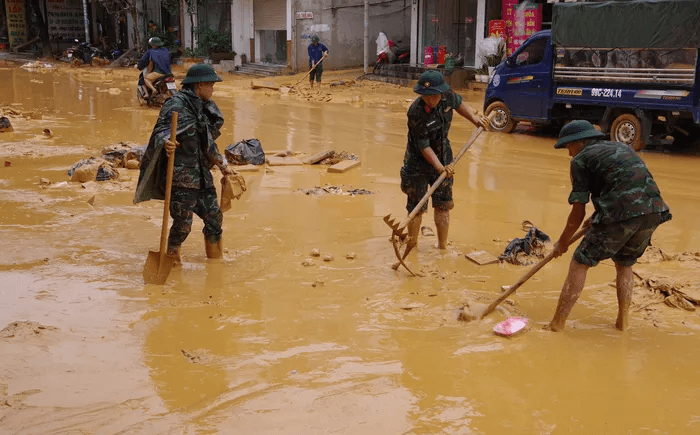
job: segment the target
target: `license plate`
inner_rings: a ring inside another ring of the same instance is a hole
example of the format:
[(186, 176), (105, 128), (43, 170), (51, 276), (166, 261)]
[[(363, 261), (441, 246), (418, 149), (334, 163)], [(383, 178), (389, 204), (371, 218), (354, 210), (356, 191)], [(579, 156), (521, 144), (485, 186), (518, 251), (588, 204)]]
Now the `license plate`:
[(175, 83), (169, 82), (167, 83), (166, 84), (168, 89), (173, 91), (176, 90), (176, 86)]

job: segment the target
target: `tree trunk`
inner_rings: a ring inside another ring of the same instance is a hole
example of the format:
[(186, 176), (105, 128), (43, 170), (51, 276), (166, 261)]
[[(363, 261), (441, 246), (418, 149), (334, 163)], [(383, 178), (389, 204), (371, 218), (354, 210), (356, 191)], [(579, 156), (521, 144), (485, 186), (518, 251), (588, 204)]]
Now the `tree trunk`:
[(39, 29), (39, 37), (41, 38), (42, 46), (42, 53), (44, 57), (51, 58), (53, 54), (50, 42), (50, 38), (48, 28), (48, 23), (43, 13), (38, 0), (31, 0), (31, 5), (35, 15), (37, 18), (37, 25)]

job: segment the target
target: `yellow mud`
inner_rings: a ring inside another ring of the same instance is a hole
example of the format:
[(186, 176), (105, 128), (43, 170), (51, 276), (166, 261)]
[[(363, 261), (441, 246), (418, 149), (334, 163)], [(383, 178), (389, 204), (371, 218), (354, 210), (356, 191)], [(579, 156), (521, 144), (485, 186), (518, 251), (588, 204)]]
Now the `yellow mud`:
[[(10, 66), (0, 68), (0, 105), (42, 116), (12, 117), (14, 131), (0, 135), (0, 177), (0, 329), (15, 321), (22, 333), (0, 334), (0, 432), (10, 434), (535, 434), (688, 434), (700, 432), (699, 314), (667, 307), (643, 287), (636, 288), (629, 331), (621, 333), (613, 328), (616, 309), (613, 266), (607, 262), (590, 271), (587, 286), (563, 333), (541, 331), (553, 312), (570, 256), (552, 261), (512, 297), (514, 303), (478, 322), (458, 322), (458, 309), (468, 302), (476, 312), (528, 270), (511, 264), (478, 266), (463, 255), (481, 249), (498, 256), (512, 237), (522, 237), (521, 222), (527, 219), (554, 238), (559, 235), (568, 213), (568, 155), (551, 147), (555, 139), (521, 130), (514, 135), (482, 134), (457, 166), (448, 250), (438, 252), (435, 237), (422, 237), (407, 261), (426, 276), (418, 279), (389, 267), (395, 261), (383, 215), (405, 216), (405, 198), (398, 185), (406, 135), (405, 111), (414, 95), (409, 88), (357, 81), (351, 86), (323, 87), (315, 98), (250, 88), (250, 80), (226, 75), (213, 94), (227, 120), (218, 147), (246, 138), (258, 138), (266, 151), (285, 150), (310, 154), (329, 149), (357, 154), (362, 164), (343, 174), (328, 174), (322, 166), (277, 167), (244, 173), (248, 189), (224, 216), (224, 262), (206, 261), (199, 219), (182, 249), (183, 267), (174, 269), (164, 287), (144, 285), (140, 273), (149, 250), (157, 249), (162, 202), (131, 205), (138, 172), (121, 169), (120, 182), (68, 183), (67, 171), (76, 160), (99, 154), (103, 147), (122, 141), (145, 144), (159, 112), (138, 107), (134, 87), (136, 70), (65, 69), (30, 71)], [(669, 252), (700, 252), (700, 232), (696, 222), (700, 180), (697, 156), (647, 151), (643, 155), (675, 217), (657, 230), (653, 244)], [(666, 276), (697, 286), (700, 261), (651, 259), (634, 267), (642, 276)], [(532, 327), (518, 338), (495, 337), (491, 328), (509, 312), (527, 315)], [(305, 195), (301, 190), (327, 185), (372, 190), (372, 195)], [(472, 134), (473, 126), (457, 119), (449, 135), (456, 150)], [(360, 72), (325, 72), (323, 82), (358, 79)], [(482, 94), (463, 92), (469, 104), (480, 109)], [(276, 78), (276, 84), (295, 84), (299, 76)], [(312, 267), (301, 265), (318, 248)], [(430, 212), (422, 223), (435, 229)]]

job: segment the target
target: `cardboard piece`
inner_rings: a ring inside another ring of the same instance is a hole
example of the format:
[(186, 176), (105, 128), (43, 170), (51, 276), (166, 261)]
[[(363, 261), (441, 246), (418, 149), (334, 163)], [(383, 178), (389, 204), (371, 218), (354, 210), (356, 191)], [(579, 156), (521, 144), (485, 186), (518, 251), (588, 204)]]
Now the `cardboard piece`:
[(333, 150), (326, 150), (328, 151), (323, 151), (303, 158), (301, 159), (303, 163), (308, 165), (311, 164), (315, 164), (325, 159), (334, 155), (335, 151)]
[(466, 258), (467, 258), (479, 265), (485, 265), (497, 263), (501, 260), (489, 253), (485, 251), (476, 251), (471, 253), (465, 254)]
[(275, 84), (271, 82), (255, 83), (251, 80), (251, 89), (263, 89), (278, 90), (281, 88)]
[(268, 164), (271, 166), (284, 166), (301, 165), (303, 164), (301, 160), (295, 157), (282, 157), (268, 156), (266, 159)]
[(330, 173), (343, 173), (350, 169), (360, 165), (360, 160), (345, 160), (331, 166), (326, 170)]

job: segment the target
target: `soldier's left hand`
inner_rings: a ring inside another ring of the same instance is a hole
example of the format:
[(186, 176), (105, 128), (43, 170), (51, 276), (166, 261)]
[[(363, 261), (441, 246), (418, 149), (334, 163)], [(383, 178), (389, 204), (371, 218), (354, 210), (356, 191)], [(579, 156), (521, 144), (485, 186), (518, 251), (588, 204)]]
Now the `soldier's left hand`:
[(455, 171), (454, 164), (449, 164), (445, 166), (444, 167), (444, 172), (446, 173), (446, 177), (449, 178), (454, 176)]
[(560, 240), (554, 244), (553, 251), (554, 258), (560, 257), (562, 255), (567, 252), (568, 248), (568, 244), (564, 243)]

